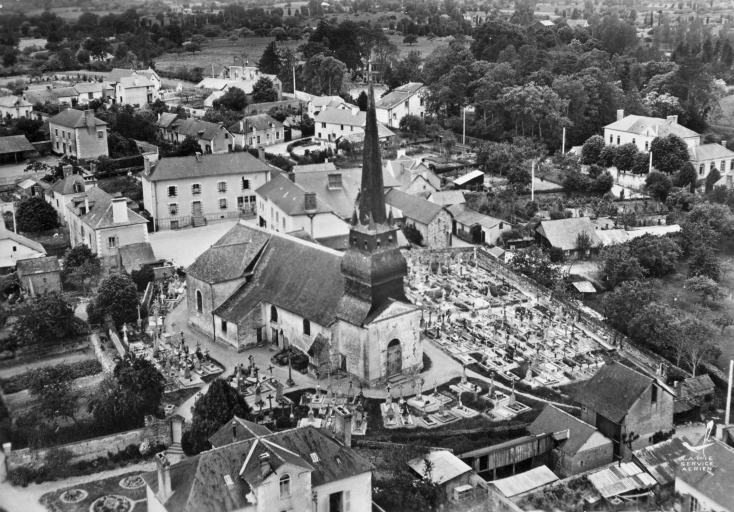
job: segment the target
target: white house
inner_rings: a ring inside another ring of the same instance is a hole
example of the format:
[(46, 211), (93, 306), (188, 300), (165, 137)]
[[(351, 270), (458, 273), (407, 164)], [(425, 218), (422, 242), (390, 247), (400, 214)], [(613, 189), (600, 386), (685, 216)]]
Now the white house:
[(421, 83), (416, 83), (410, 82), (395, 89), (380, 99), (376, 103), (376, 113), (378, 122), (382, 123), (389, 127), (398, 127), (401, 119), (407, 115), (413, 115), (422, 118), (425, 116), (426, 105), (425, 96), (428, 88)]
[(670, 134), (676, 135), (685, 141), (690, 149), (700, 144), (700, 135), (694, 131), (678, 124), (678, 116), (669, 116), (665, 119), (645, 116), (630, 115), (624, 116), (624, 110), (617, 110), (617, 121), (604, 127), (604, 137), (606, 144), (619, 146), (629, 143), (635, 144), (639, 151), (649, 151), (651, 142), (658, 137), (664, 137)]
[(9, 96), (0, 97), (0, 115), (3, 119), (9, 117), (15, 119), (22, 117), (31, 119), (31, 113), (34, 105), (20, 97), (11, 95)]
[(267, 114), (259, 114), (248, 116), (229, 126), (228, 131), (233, 135), (235, 147), (241, 148), (250, 147), (267, 146), (283, 142), (285, 137), (285, 130), (284, 125)]
[[(353, 114), (352, 110), (336, 108), (326, 108), (319, 113), (315, 120), (315, 138), (321, 140), (335, 143), (338, 139), (352, 135), (363, 135), (366, 121), (366, 112), (359, 111)], [(378, 135), (380, 140), (384, 141), (396, 135), (388, 129), (383, 124), (378, 123)]]

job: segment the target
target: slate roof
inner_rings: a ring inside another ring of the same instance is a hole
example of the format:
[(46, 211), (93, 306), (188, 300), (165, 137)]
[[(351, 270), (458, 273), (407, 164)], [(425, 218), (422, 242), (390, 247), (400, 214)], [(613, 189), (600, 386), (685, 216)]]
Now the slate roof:
[(155, 256), (152, 246), (149, 242), (142, 242), (123, 246), (118, 249), (122, 265), (128, 272), (132, 272), (134, 270), (138, 270), (143, 266), (158, 261)]
[(114, 68), (109, 74), (106, 80), (109, 82), (117, 83), (121, 78), (131, 76), (136, 73), (133, 69), (128, 69)]
[(694, 377), (685, 379), (681, 384), (681, 397), (694, 396), (701, 396), (713, 393), (715, 389), (715, 385), (708, 374), (705, 374)]
[(26, 107), (34, 105), (21, 97), (12, 95), (8, 96), (0, 97), (0, 107), (10, 108), (14, 108), (17, 106), (22, 107)]
[(162, 158), (150, 173), (143, 177), (153, 182), (159, 181), (176, 180), (213, 176), (238, 175), (276, 170), (277, 169), (246, 152), (235, 152), (231, 153), (213, 154), (193, 155), (180, 157)]
[[(127, 210), (128, 221), (124, 223), (114, 223), (113, 218), (112, 201), (113, 197), (98, 187), (94, 186), (72, 198), (72, 203), (68, 207), (74, 214), (88, 224), (94, 229), (101, 229), (126, 225), (147, 224), (147, 220), (129, 208)], [(80, 206), (84, 205), (84, 197), (88, 198), (90, 208), (87, 213), (81, 214)]]
[(403, 217), (427, 225), (441, 213), (445, 209), (441, 206), (411, 195), (396, 189), (391, 189), (385, 196), (386, 205), (396, 208), (402, 212)]
[(409, 83), (395, 89), (376, 101), (375, 108), (380, 109), (391, 109), (399, 105), (414, 95), (424, 84), (418, 83)]
[(601, 243), (604, 247), (621, 244), (627, 242), (630, 238), (627, 231), (620, 229), (610, 229), (608, 230), (596, 230), (596, 234), (599, 239)]
[(696, 162), (713, 159), (717, 160), (716, 164), (719, 164), (718, 160), (728, 160), (734, 158), (734, 152), (719, 144), (709, 143), (711, 144), (702, 144), (688, 149), (691, 160)]
[[(362, 168), (340, 169), (316, 169), (312, 171), (310, 166), (302, 166), (302, 170), (294, 174), (295, 182), (304, 189), (317, 194), (317, 198), (321, 200), (339, 216), (343, 219), (351, 219), (361, 187)], [(383, 168), (383, 185), (386, 190), (398, 186), (398, 182)], [(329, 188), (329, 174), (341, 174), (342, 188)]]
[(74, 85), (74, 88), (78, 94), (101, 92), (103, 92), (106, 88), (103, 83), (95, 82), (82, 82)]
[(554, 433), (569, 429), (569, 438), (560, 446), (560, 450), (570, 456), (574, 456), (585, 443), (596, 433), (601, 435), (595, 427), (581, 420), (554, 406), (549, 404), (543, 410), (533, 423), (528, 427), (528, 431), (532, 434)]
[(175, 113), (171, 113), (165, 112), (167, 113), (161, 113), (160, 118), (156, 122), (156, 126), (164, 128), (168, 128), (172, 123), (178, 119), (178, 115)]
[(243, 277), (248, 272), (270, 237), (268, 232), (250, 228), (238, 223), (210, 248), (200, 255), (187, 270), (188, 274), (207, 283), (214, 284)]
[(510, 498), (548, 484), (557, 481), (558, 477), (545, 465), (541, 465), (528, 471), (509, 477), (492, 481), (488, 484), (497, 488), (505, 497)]
[(431, 482), (438, 484), (444, 484), (468, 472), (472, 471), (472, 468), (452, 453), (445, 450), (430, 451), (423, 456), (409, 461), (408, 464), (412, 470), (423, 478), (428, 476), (425, 471), (425, 460), (429, 460), (432, 464), (431, 478)]
[(691, 453), (685, 445), (688, 441), (685, 437), (681, 438), (674, 437), (670, 439), (635, 451), (634, 450), (633, 455), (636, 462), (642, 466), (659, 484), (664, 485), (674, 482), (676, 462)]
[[(286, 463), (300, 467), (310, 472), (312, 488), (375, 470), (374, 466), (360, 456), (353, 450), (336, 441), (328, 431), (310, 426), (249, 439), (206, 451), (171, 466), (171, 486), (174, 491), (164, 506), (170, 512), (227, 512), (248, 506), (246, 496), (263, 481), (258, 455), (266, 452), (270, 454), (270, 468), (275, 469)], [(158, 492), (157, 470), (143, 475), (144, 480), (154, 494)], [(229, 475), (233, 483), (231, 488), (225, 484), (224, 475)], [(318, 462), (312, 462), (311, 453), (318, 455)]]
[[(79, 194), (84, 192), (85, 188), (85, 182), (82, 176), (78, 174), (72, 174), (56, 182), (52, 185), (51, 189), (53, 192), (57, 192), (63, 195), (72, 194)], [(75, 190), (74, 187), (75, 183), (81, 186), (80, 190)]]
[(672, 134), (684, 138), (700, 137), (698, 133), (683, 126), (674, 121), (660, 118), (634, 115), (629, 115), (608, 125), (604, 126), (605, 129), (616, 130), (639, 135), (663, 137)]
[(35, 149), (24, 135), (13, 135), (15, 136), (0, 137), (0, 154), (23, 152), (33, 152)]
[(361, 127), (365, 125), (366, 119), (366, 112), (360, 111), (353, 115), (350, 110), (334, 108), (324, 108), (315, 118), (315, 123), (321, 123), (336, 124), (340, 125)]
[[(251, 439), (272, 434), (268, 428), (262, 425), (234, 416), (233, 420), (225, 424), (207, 440), (216, 448), (237, 442)], [(233, 436), (233, 429), (232, 425), (233, 421), (237, 423), (235, 434)]]
[(18, 260), (16, 264), (16, 269), (20, 278), (21, 277), (36, 274), (55, 272), (60, 272), (61, 270), (58, 258), (55, 256), (47, 256), (45, 257)]
[(255, 191), (257, 195), (272, 202), (288, 216), (309, 215), (316, 213), (328, 213), (333, 210), (322, 200), (316, 195), (316, 210), (311, 210), (307, 211), (305, 208), (305, 195), (308, 191), (292, 181), (285, 174), (279, 174), (263, 185)]
[(316, 107), (322, 107), (329, 106), (335, 104), (347, 104), (341, 97), (337, 96), (315, 96), (310, 99), (310, 102)]
[[(421, 177), (427, 181), (434, 189), (440, 189), (440, 178), (432, 171), (420, 160), (409, 156), (404, 155), (392, 160), (383, 161), (383, 168), (392, 176), (394, 181), (398, 183), (399, 188), (404, 191), (408, 189), (417, 178)], [(378, 133), (382, 125), (378, 125)]]
[(479, 225), (485, 228), (490, 229), (502, 223), (509, 225), (511, 225), (506, 221), (482, 214), (471, 209), (465, 203), (455, 204), (447, 208), (457, 222), (467, 226)]
[(24, 91), (23, 95), (26, 100), (32, 104), (49, 102), (53, 104), (57, 104), (59, 103), (58, 99), (54, 93), (49, 89), (39, 89), (37, 90), (30, 90)]
[[(172, 124), (172, 131), (179, 134), (197, 139), (212, 140), (217, 136), (220, 128), (219, 124), (205, 121), (193, 118), (187, 119), (180, 119)], [(201, 136), (199, 132), (203, 132)]]
[(259, 231), (271, 235), (255, 268), (252, 279), (242, 286), (214, 311), (215, 315), (234, 323), (238, 323), (251, 311), (263, 301), (267, 302), (323, 326), (328, 326), (335, 320), (340, 301), (344, 293), (344, 278), (341, 272), (342, 253), (289, 236), (274, 232), (268, 232), (253, 226), (242, 227), (255, 232)]
[(57, 98), (74, 98), (79, 95), (77, 91), (74, 87), (66, 87), (62, 88), (56, 88), (51, 91), (56, 95)]
[(575, 250), (578, 235), (583, 232), (589, 235), (593, 247), (597, 247), (602, 243), (596, 233), (593, 224), (588, 217), (573, 218), (554, 220), (542, 221), (536, 229), (540, 234), (546, 238), (553, 247), (557, 247), (563, 250)]
[(714, 453), (714, 467), (709, 471), (681, 471), (679, 467), (676, 472), (676, 477), (682, 480), (701, 493), (723, 507), (730, 507), (732, 495), (732, 481), (734, 481), (734, 450), (730, 447), (714, 439), (714, 446), (708, 449)]
[[(653, 379), (627, 367), (617, 362), (602, 366), (592, 378), (584, 386), (579, 387), (574, 398), (578, 402), (595, 412), (616, 423), (621, 423), (625, 416), (643, 392), (653, 383)], [(610, 390), (614, 390), (613, 394)]]
[[(71, 128), (75, 128), (86, 127), (86, 120), (84, 111), (73, 109), (67, 109), (52, 117), (47, 121), (51, 124), (54, 124)], [(107, 125), (107, 123), (95, 117), (94, 118), (95, 126), (100, 126)]]
[(316, 172), (333, 171), (337, 171), (337, 168), (333, 162), (325, 162), (323, 163), (312, 164), (302, 165), (297, 165), (292, 168), (292, 172), (296, 173), (303, 172)]
[(133, 76), (121, 77), (118, 82), (124, 89), (128, 89), (148, 87), (153, 87), (154, 85), (147, 77), (139, 75), (131, 75)]
[(431, 193), (428, 199), (429, 201), (442, 206), (449, 206), (457, 204), (462, 204), (466, 202), (464, 194), (462, 190), (454, 190), (450, 191), (440, 191)]
[(251, 132), (253, 128), (257, 131), (263, 131), (274, 128), (283, 128), (284, 125), (267, 114), (256, 114), (258, 115), (247, 116), (232, 125), (227, 129), (232, 133), (237, 133), (242, 134)]

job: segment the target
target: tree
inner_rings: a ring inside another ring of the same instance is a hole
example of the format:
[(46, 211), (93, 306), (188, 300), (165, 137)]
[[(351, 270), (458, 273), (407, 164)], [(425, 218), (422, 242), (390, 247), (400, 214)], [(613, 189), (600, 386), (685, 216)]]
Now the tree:
[(714, 318), (713, 323), (717, 326), (721, 328), (721, 333), (723, 336), (725, 329), (729, 326), (734, 325), (734, 315), (727, 312), (725, 312)]
[(645, 275), (645, 270), (640, 264), (638, 259), (633, 256), (628, 245), (616, 245), (605, 247), (602, 251), (600, 257), (602, 275), (611, 288), (615, 288), (622, 283), (628, 281), (634, 281), (643, 279)]
[(234, 389), (227, 381), (217, 378), (211, 384), (205, 395), (198, 400), (194, 407), (191, 430), (185, 434), (182, 440), (182, 446), (188, 455), (194, 455), (210, 448), (209, 438), (224, 425), (233, 420), (234, 416), (247, 420), (251, 420), (251, 410), (244, 397), (239, 391)]
[(213, 108), (216, 109), (222, 108), (237, 112), (241, 112), (248, 106), (247, 96), (243, 90), (237, 87), (231, 87), (219, 98), (213, 101)]
[(706, 177), (705, 184), (705, 192), (710, 193), (713, 189), (716, 184), (721, 178), (721, 174), (718, 169), (714, 168), (709, 173)]
[(409, 34), (403, 39), (403, 43), (411, 45), (417, 42), (418, 41), (418, 37), (414, 34)]
[(684, 354), (693, 375), (695, 378), (697, 369), (702, 362), (708, 359), (716, 359), (721, 353), (721, 348), (714, 338), (714, 333), (709, 322), (693, 315), (690, 315), (681, 322), (680, 331), (680, 335), (684, 342)]
[(275, 42), (273, 41), (266, 46), (257, 65), (259, 71), (264, 74), (275, 75), (280, 71), (281, 63), (281, 58)]
[(97, 279), (101, 273), (101, 262), (98, 256), (85, 244), (80, 244), (72, 248), (68, 249), (65, 254), (63, 260), (63, 274), (68, 277), (78, 282), (86, 292), (86, 284), (88, 280), (93, 281)]
[(723, 300), (726, 296), (725, 290), (715, 281), (707, 276), (698, 275), (693, 277), (688, 278), (685, 283), (687, 288), (694, 293), (701, 293), (703, 304), (706, 304), (708, 298), (717, 301)]
[(672, 183), (668, 175), (655, 171), (654, 171), (647, 174), (645, 182), (645, 188), (650, 195), (656, 200), (661, 202), (665, 202), (672, 187)]
[(630, 320), (644, 308), (644, 306), (654, 301), (654, 292), (652, 284), (650, 280), (643, 281), (635, 280), (633, 281), (626, 281), (620, 284), (611, 292), (606, 294), (603, 299), (603, 304), (606, 316), (610, 324), (618, 330), (624, 333), (628, 333), (628, 327)]
[(617, 146), (611, 145), (605, 145), (601, 151), (598, 158), (598, 165), (605, 167), (610, 167), (614, 165), (617, 150)]
[(276, 27), (271, 30), (269, 35), (272, 37), (275, 37), (276, 41), (286, 41), (288, 38), (288, 34), (284, 28), (280, 27)]
[(178, 156), (191, 156), (202, 151), (201, 147), (196, 139), (192, 137), (188, 136), (178, 145)]
[(93, 299), (87, 306), (87, 312), (90, 324), (102, 324), (109, 316), (117, 327), (125, 323), (134, 321), (137, 317), (138, 298), (136, 285), (127, 273), (113, 273), (102, 280)]
[(669, 347), (670, 340), (677, 336), (678, 320), (679, 313), (668, 305), (653, 302), (643, 306), (629, 322), (628, 330), (631, 338), (636, 341), (651, 348), (657, 352), (659, 352)]
[(344, 87), (348, 78), (348, 72), (346, 64), (333, 57), (329, 57), (319, 54), (308, 59), (304, 65), (302, 75), (306, 92), (321, 95), (330, 95), (339, 94)]
[(548, 254), (537, 247), (533, 247), (525, 251), (517, 253), (510, 263), (511, 267), (524, 275), (533, 279), (543, 286), (552, 289), (564, 279), (565, 275), (562, 266), (552, 263)]
[(604, 194), (610, 191), (614, 184), (614, 179), (609, 171), (605, 171), (589, 184), (589, 190), (600, 194)]
[(636, 144), (628, 143), (618, 147), (614, 159), (614, 164), (618, 169), (620, 171), (625, 173), (630, 171), (633, 169), (635, 158), (639, 151), (638, 150)]
[[(368, 107), (368, 102), (369, 100), (367, 95), (365, 91), (363, 89), (363, 92), (362, 90), (357, 98), (356, 104), (360, 109), (360, 111), (366, 111)], [(402, 124), (402, 119), (401, 122)]]
[(155, 281), (155, 273), (151, 266), (142, 266), (138, 271), (138, 269), (131, 271), (131, 278), (136, 285), (137, 289), (141, 293), (145, 291), (149, 283)]
[(57, 213), (53, 206), (40, 196), (34, 196), (23, 201), (18, 205), (16, 213), (16, 219), (18, 230), (22, 232), (38, 232), (59, 227), (59, 222)]
[(673, 184), (678, 187), (688, 187), (691, 193), (695, 192), (697, 181), (697, 175), (694, 166), (689, 162), (685, 162), (681, 167), (679, 172), (674, 177)]
[(605, 143), (603, 137), (598, 135), (594, 135), (585, 141), (582, 147), (581, 158), (582, 163), (587, 165), (599, 163), (601, 153), (605, 146)]
[(73, 380), (69, 373), (68, 367), (52, 365), (47, 365), (35, 370), (31, 370), (28, 380), (29, 384), (28, 388), (31, 396), (39, 400), (40, 412), (50, 420), (54, 420), (58, 417), (65, 417), (70, 418), (77, 424), (76, 413), (77, 405), (82, 393), (73, 387)]
[(183, 47), (185, 52), (191, 52), (193, 56), (197, 51), (201, 51), (201, 47), (199, 44), (191, 42), (192, 43), (186, 43)]
[(716, 256), (712, 247), (703, 245), (695, 248), (692, 253), (689, 259), (688, 276), (705, 276), (717, 282), (721, 280), (721, 263)]
[(660, 237), (650, 234), (646, 234), (629, 241), (625, 246), (629, 247), (631, 256), (639, 261), (640, 264), (648, 276), (661, 278), (675, 271), (675, 265), (682, 252), (680, 247), (674, 238), (667, 236)]
[(670, 134), (664, 137), (656, 137), (652, 142), (649, 149), (652, 153), (652, 164), (658, 171), (669, 174), (672, 174), (682, 169), (684, 164), (688, 163), (690, 157), (687, 144), (679, 137), (673, 134)]
[(265, 76), (263, 76), (253, 85), (252, 94), (254, 102), (259, 103), (273, 102), (278, 100), (278, 93), (273, 84), (272, 80)]
[(14, 331), (20, 345), (26, 346), (38, 343), (44, 343), (67, 339), (81, 334), (84, 329), (83, 321), (75, 316), (73, 308), (65, 301), (62, 295), (57, 292), (51, 292), (34, 298), (21, 306), (17, 312), (17, 319), (14, 325)]
[(405, 224), (402, 229), (403, 233), (408, 241), (416, 245), (421, 246), (423, 242), (423, 236), (421, 232), (412, 224)]

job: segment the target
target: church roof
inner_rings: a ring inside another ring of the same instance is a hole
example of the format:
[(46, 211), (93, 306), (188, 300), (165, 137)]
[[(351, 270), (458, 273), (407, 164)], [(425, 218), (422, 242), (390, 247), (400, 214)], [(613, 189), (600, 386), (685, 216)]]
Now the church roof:
[(369, 92), (369, 100), (364, 129), (365, 133), (365, 138), (363, 152), (363, 168), (361, 186), (361, 193), (359, 199), (359, 222), (364, 225), (369, 224), (370, 216), (375, 223), (382, 224), (386, 222), (386, 211), (380, 146), (375, 107), (374, 89), (370, 83)]

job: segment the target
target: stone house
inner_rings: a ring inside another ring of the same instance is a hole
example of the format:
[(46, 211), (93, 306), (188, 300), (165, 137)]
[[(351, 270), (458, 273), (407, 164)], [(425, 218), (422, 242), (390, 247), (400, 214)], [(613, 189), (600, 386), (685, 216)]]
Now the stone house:
[(63, 167), (64, 176), (61, 180), (57, 181), (45, 191), (46, 200), (52, 205), (57, 212), (61, 225), (65, 227), (68, 223), (68, 217), (69, 211), (67, 207), (70, 203), (72, 198), (83, 193), (90, 187), (95, 186), (95, 182), (85, 180), (81, 175), (73, 173), (73, 168), (70, 164)]
[(194, 118), (184, 119), (171, 119), (171, 114), (162, 114), (157, 124), (162, 137), (170, 142), (181, 143), (188, 137), (195, 139), (198, 143), (202, 153), (209, 154), (218, 154), (230, 152), (234, 151), (234, 137), (223, 125), (223, 123), (212, 123)]
[(267, 114), (260, 114), (245, 117), (227, 129), (233, 135), (235, 147), (242, 148), (246, 148), (262, 146), (267, 146), (283, 142), (285, 135), (285, 129), (284, 125)]
[(107, 124), (95, 117), (93, 109), (82, 111), (74, 109), (67, 109), (48, 119), (50, 137), (53, 151), (58, 154), (72, 156), (80, 160), (88, 160), (95, 159), (101, 156), (109, 156), (107, 136)]
[(391, 91), (376, 102), (377, 121), (389, 127), (397, 128), (402, 118), (410, 114), (424, 119), (426, 107), (426, 96), (429, 89), (421, 83), (415, 83), (411, 82), (400, 86)]
[(26, 259), (17, 261), (16, 268), (21, 287), (31, 296), (57, 291), (62, 292), (61, 270), (58, 258), (55, 256)]
[(0, 97), (0, 115), (3, 119), (8, 118), (17, 119), (23, 117), (30, 119), (33, 108), (33, 104), (23, 99), (22, 97), (10, 95), (8, 96)]
[(425, 198), (441, 190), (441, 179), (424, 163), (421, 160), (405, 155), (405, 149), (397, 149), (397, 157), (393, 160), (384, 161), (383, 166), (384, 170), (398, 183), (398, 188), (402, 191), (411, 195), (419, 196)]
[[(594, 225), (588, 217), (576, 217), (572, 218), (553, 220), (547, 220), (541, 221), (540, 225), (536, 228), (536, 242), (540, 245), (550, 248), (551, 247), (558, 248), (564, 251), (564, 255), (569, 258), (587, 257), (596, 254), (602, 248), (602, 243), (596, 233)], [(579, 235), (583, 233), (587, 235), (591, 243), (590, 249), (580, 250), (577, 243)]]
[(124, 197), (114, 197), (105, 192), (97, 186), (93, 186), (84, 192), (74, 196), (67, 207), (71, 246), (75, 247), (81, 244), (89, 246), (93, 253), (99, 257), (105, 267), (112, 269), (118, 268), (119, 260), (119, 248), (127, 245), (148, 242), (147, 220), (128, 208), (128, 199)]
[(447, 209), (451, 214), (453, 218), (453, 226), (452, 233), (467, 242), (477, 244), (498, 245), (500, 236), (504, 233), (512, 230), (512, 225), (506, 221), (485, 215), (471, 209), (465, 204), (459, 203), (448, 207)]
[(313, 239), (317, 239), (338, 236), (346, 236), (349, 231), (349, 225), (333, 211), (331, 207), (319, 198), (316, 193), (307, 190), (293, 181), (285, 174), (278, 174), (270, 181), (258, 188), (255, 192), (257, 199), (257, 212), (259, 225), (272, 231), (287, 233), (303, 230)]
[(222, 154), (202, 154), (161, 159), (152, 169), (146, 160), (146, 168), (141, 175), (145, 209), (152, 215), (155, 229), (178, 229), (224, 218), (238, 218), (244, 214), (254, 213), (256, 204), (255, 190), (266, 183), (277, 169), (244, 151)]
[[(355, 113), (348, 109), (334, 108), (325, 108), (318, 115), (315, 120), (315, 139), (336, 143), (340, 138), (352, 135), (360, 135), (364, 133), (364, 128), (366, 121), (366, 113), (359, 111)], [(383, 125), (378, 124), (378, 137), (381, 142), (386, 142), (396, 135)]]
[(159, 98), (162, 81), (155, 71), (149, 68), (145, 70), (137, 70), (116, 68), (108, 75), (107, 80), (113, 90), (111, 95), (113, 103), (136, 105), (142, 106), (153, 102)]
[(74, 85), (73, 87), (77, 94), (75, 101), (75, 104), (87, 104), (91, 101), (96, 100), (102, 100), (106, 99), (109, 93), (112, 93), (112, 90), (107, 88), (106, 84), (98, 82), (82, 82)]
[(613, 462), (613, 444), (611, 440), (600, 433), (598, 429), (591, 425), (554, 406), (549, 403), (528, 429), (529, 433), (537, 435), (547, 433), (561, 433), (553, 438), (558, 442), (553, 451), (553, 457), (551, 466), (555, 468), (556, 474), (563, 478), (588, 471), (609, 464)]
[(217, 448), (173, 464), (164, 451), (156, 455), (157, 469), (143, 475), (146, 485), (148, 509), (152, 512), (183, 512), (187, 511), (208, 512), (267, 512), (285, 510), (296, 512), (326, 511), (331, 512), (370, 512), (372, 508), (372, 473), (375, 467), (351, 448), (351, 413), (340, 408), (335, 412), (335, 433), (313, 427), (308, 427), (272, 433), (266, 427), (237, 419), (224, 426), (210, 438)]
[(43, 246), (39, 243), (17, 234), (7, 229), (4, 222), (0, 222), (0, 275), (3, 275), (16, 269), (17, 262), (23, 260), (39, 258), (46, 256), (46, 252)]
[(672, 430), (674, 409), (673, 394), (668, 387), (653, 378), (642, 374), (618, 362), (614, 362), (601, 368), (584, 386), (579, 388), (574, 398), (581, 406), (581, 419), (594, 426), (605, 436), (613, 441), (613, 451), (615, 458), (629, 459), (633, 451), (654, 444), (654, 435), (667, 433)]
[(451, 213), (446, 209), (436, 204), (393, 188), (385, 196), (385, 202), (395, 219), (402, 223), (414, 226), (423, 236), (423, 246), (432, 249), (451, 247), (452, 223), (453, 219)]
[(618, 110), (616, 121), (604, 127), (604, 139), (606, 144), (619, 146), (629, 143), (635, 144), (640, 152), (648, 152), (652, 141), (658, 137), (664, 137), (671, 134), (678, 136), (685, 141), (690, 149), (700, 144), (700, 135), (696, 132), (678, 124), (678, 115), (669, 116), (665, 119), (646, 116), (629, 115), (625, 116), (624, 110)]

